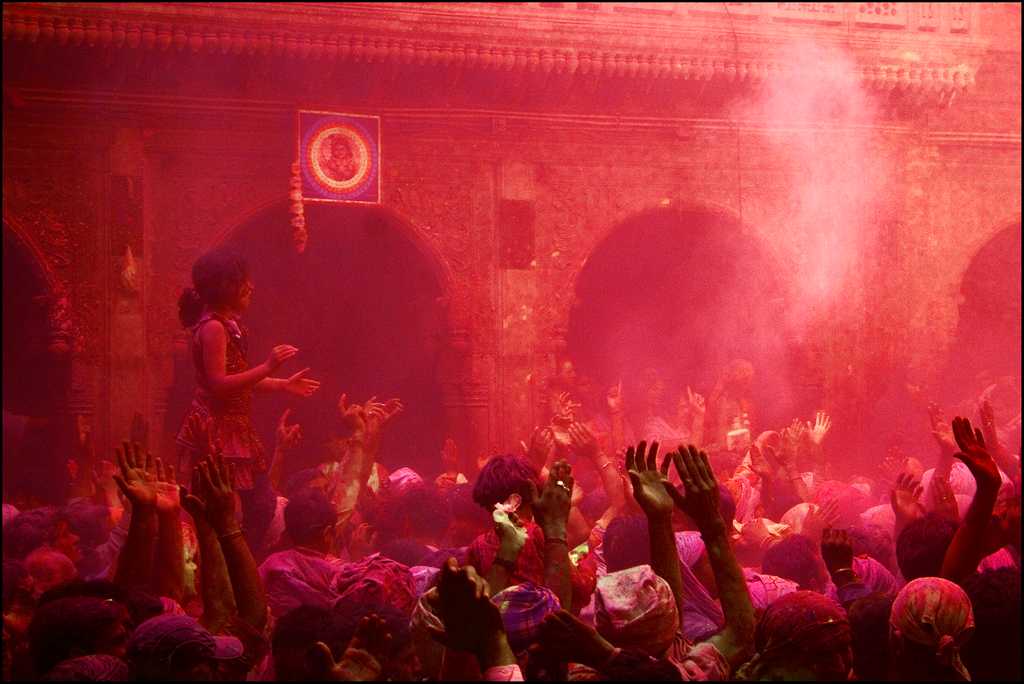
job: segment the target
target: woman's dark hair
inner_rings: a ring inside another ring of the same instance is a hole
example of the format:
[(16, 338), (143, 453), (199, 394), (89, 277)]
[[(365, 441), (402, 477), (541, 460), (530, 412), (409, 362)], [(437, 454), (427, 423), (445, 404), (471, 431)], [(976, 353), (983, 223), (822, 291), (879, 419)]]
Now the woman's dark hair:
[(526, 457), (510, 454), (492, 456), (480, 472), (473, 490), (473, 500), (490, 513), (496, 503), (503, 502), (514, 493), (520, 494), (524, 504), (531, 504), (531, 482), (535, 487), (539, 479), (539, 471)]
[(231, 305), (238, 296), (239, 290), (249, 275), (247, 262), (240, 254), (231, 249), (222, 247), (202, 255), (194, 264), (192, 271), (193, 286), (184, 290), (179, 300), (179, 319), (186, 328), (192, 327), (198, 322), (204, 307), (216, 308)]
[(957, 527), (956, 523), (934, 513), (929, 513), (923, 517), (907, 524), (898, 537), (896, 547), (897, 562), (903, 578), (908, 582), (921, 577), (937, 577), (941, 575), (942, 564), (947, 550), (955, 534)]
[(49, 589), (39, 597), (38, 602), (40, 606), (63, 599), (86, 597), (113, 600), (123, 605), (129, 612), (131, 624), (138, 625), (151, 618), (162, 614), (164, 610), (163, 604), (159, 598), (139, 589), (123, 586), (108, 580), (85, 580), (79, 579), (70, 581)]
[(848, 614), (852, 635), (853, 669), (860, 681), (885, 681), (888, 669), (889, 635), (888, 623), (894, 598), (875, 593), (855, 601), (848, 610)]
[(76, 597), (60, 599), (40, 606), (34, 615), (29, 628), (30, 651), (36, 672), (41, 677), (58, 663), (78, 655), (94, 653), (97, 639), (103, 638), (104, 632), (122, 617), (122, 609), (117, 603), (94, 597)]
[(645, 515), (615, 517), (609, 524), (602, 543), (608, 573), (651, 563), (650, 551), (648, 522)]

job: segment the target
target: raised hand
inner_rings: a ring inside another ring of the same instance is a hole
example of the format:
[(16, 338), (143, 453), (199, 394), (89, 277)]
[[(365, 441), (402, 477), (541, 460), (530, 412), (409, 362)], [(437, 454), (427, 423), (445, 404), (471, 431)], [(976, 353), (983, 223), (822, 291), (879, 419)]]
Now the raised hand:
[(549, 427), (545, 427), (536, 429), (531, 439), (531, 443), (527, 451), (527, 456), (536, 466), (543, 466), (548, 460), (555, 448), (556, 442), (553, 430)]
[(673, 495), (674, 503), (695, 522), (702, 531), (714, 524), (723, 521), (719, 510), (720, 492), (706, 453), (691, 445), (687, 447), (680, 445), (678, 450), (670, 454), (683, 485), (685, 496), (681, 495), (673, 488), (669, 490)]
[(921, 517), (926, 513), (919, 500), (923, 491), (921, 484), (910, 475), (902, 472), (897, 478), (891, 493), (891, 505), (898, 519), (911, 520)]
[(553, 421), (567, 425), (572, 423), (575, 419), (574, 417), (576, 409), (580, 408), (581, 404), (572, 400), (568, 392), (563, 392), (558, 395), (556, 402), (556, 408)]
[(533, 511), (536, 521), (541, 527), (547, 539), (566, 539), (566, 527), (571, 505), (571, 499), (574, 483), (571, 466), (566, 461), (556, 461), (552, 466), (549, 473), (548, 481), (533, 503)]
[(289, 345), (276, 345), (271, 351), (265, 363), (269, 371), (273, 372), (285, 362), (295, 356), (299, 352), (296, 347)]
[(803, 523), (803, 533), (813, 539), (820, 539), (824, 530), (835, 526), (839, 520), (838, 502), (834, 498), (823, 502), (821, 506), (812, 505)]
[(348, 404), (347, 393), (343, 393), (340, 397), (338, 403), (338, 411), (343, 423), (356, 434), (365, 434), (367, 427), (367, 422), (365, 412), (363, 405), (357, 404)]
[(652, 442), (648, 451), (646, 441), (641, 441), (635, 447), (628, 447), (626, 454), (626, 468), (632, 487), (634, 497), (642, 510), (649, 517), (666, 517), (671, 515), (674, 505), (672, 492), (678, 493), (668, 478), (668, 463), (670, 456), (665, 456), (660, 471), (656, 462), (658, 443)]
[(757, 445), (752, 444), (749, 449), (751, 461), (751, 469), (763, 479), (771, 479), (775, 474), (775, 468), (767, 454), (771, 447), (765, 445), (764, 449), (759, 449)]
[(958, 504), (953, 491), (947, 479), (937, 476), (933, 476), (931, 483), (932, 508), (934, 512), (956, 523), (960, 522), (959, 509)]
[(692, 391), (688, 385), (686, 388), (688, 404), (691, 410), (695, 415), (700, 416), (704, 415), (706, 411), (706, 402), (704, 397), (700, 394)]
[(390, 653), (393, 639), (384, 620), (372, 612), (362, 618), (342, 658), (336, 662), (330, 649), (324, 642), (317, 642), (308, 654), (307, 661), (308, 674), (312, 675), (311, 680), (334, 681), (374, 681), (379, 678), (382, 670), (382, 664)]
[(428, 593), (428, 600), (438, 605), (438, 614), (444, 625), (444, 630), (428, 627), (433, 637), (447, 647), (480, 655), (498, 635), (504, 635), (504, 627), (499, 609), (490, 599), (489, 588), (485, 580), (477, 574), (472, 566), (459, 567), (454, 558), (450, 559), (442, 566), (438, 586)]
[(125, 442), (121, 448), (115, 450), (117, 462), (120, 470), (120, 474), (114, 473), (113, 478), (124, 495), (134, 508), (155, 506), (157, 501), (156, 474), (152, 456), (147, 452), (144, 455), (139, 444)]
[(321, 382), (304, 377), (311, 369), (307, 367), (289, 377), (282, 386), (285, 391), (294, 395), (301, 397), (309, 397), (318, 390)]
[(276, 445), (279, 450), (286, 451), (292, 450), (301, 442), (302, 436), (301, 424), (295, 424), (289, 425), (287, 422), (291, 409), (284, 410), (279, 420), (276, 432)]
[(205, 496), (204, 502), (207, 520), (217, 533), (221, 535), (232, 532), (239, 527), (235, 515), (235, 494), (232, 486), (233, 480), (233, 468), (224, 462), (223, 455), (216, 454), (198, 463), (198, 467), (202, 478), (203, 491)]
[(832, 575), (841, 570), (851, 570), (853, 562), (853, 547), (846, 530), (829, 528), (823, 530), (821, 538), (821, 553), (828, 571)]
[(946, 419), (943, 411), (939, 406), (934, 403), (929, 403), (928, 408), (929, 419), (932, 429), (932, 434), (938, 444), (943, 451), (949, 454), (953, 454), (957, 449), (957, 445), (954, 438), (953, 431), (949, 423)]
[(956, 442), (961, 451), (954, 455), (965, 464), (975, 478), (979, 487), (985, 487), (997, 489), (1002, 485), (999, 470), (994, 460), (987, 450), (981, 430), (972, 428), (970, 421), (965, 418), (958, 418), (953, 419), (952, 430)]
[(568, 427), (568, 431), (572, 448), (579, 454), (588, 458), (592, 459), (598, 455), (598, 445), (596, 439), (588, 427), (584, 424), (579, 422), (575, 422)]
[(621, 380), (615, 385), (614, 385), (608, 390), (606, 398), (608, 409), (610, 414), (615, 415), (619, 414), (623, 412), (622, 382)]
[(156, 509), (159, 514), (170, 515), (177, 515), (181, 505), (179, 493), (179, 487), (176, 481), (174, 468), (171, 464), (164, 465), (161, 458), (156, 458), (155, 463), (155, 481), (153, 485), (156, 491)]
[(806, 423), (807, 435), (810, 441), (817, 446), (821, 445), (825, 437), (831, 429), (832, 423), (829, 415), (823, 411), (818, 411), (813, 426), (809, 421)]

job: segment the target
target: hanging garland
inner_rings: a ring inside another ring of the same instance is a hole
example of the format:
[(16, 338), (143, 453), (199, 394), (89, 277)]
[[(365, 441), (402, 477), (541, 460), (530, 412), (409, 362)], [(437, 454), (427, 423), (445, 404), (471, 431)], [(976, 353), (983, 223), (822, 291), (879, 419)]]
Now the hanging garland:
[(290, 190), (289, 194), (291, 218), (290, 222), (292, 229), (293, 239), (297, 253), (302, 254), (305, 250), (308, 239), (308, 233), (306, 229), (302, 197), (302, 183), (299, 163), (297, 159), (291, 166)]

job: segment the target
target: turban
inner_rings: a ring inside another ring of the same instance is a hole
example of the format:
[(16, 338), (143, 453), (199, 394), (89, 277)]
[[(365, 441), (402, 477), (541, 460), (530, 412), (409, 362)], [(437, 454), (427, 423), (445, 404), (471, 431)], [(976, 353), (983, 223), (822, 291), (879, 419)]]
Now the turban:
[(940, 663), (955, 670), (966, 681), (970, 681), (970, 675), (960, 659), (960, 648), (974, 633), (974, 621), (971, 603), (966, 593), (956, 584), (944, 579), (932, 577), (924, 577), (912, 581), (901, 590), (894, 601), (890, 615), (890, 635), (933, 649)]
[(618, 647), (639, 649), (652, 656), (660, 656), (672, 642), (679, 628), (679, 618), (671, 589), (665, 580), (657, 576), (649, 565), (641, 565), (606, 575), (598, 580), (595, 596), (595, 620), (598, 632)]

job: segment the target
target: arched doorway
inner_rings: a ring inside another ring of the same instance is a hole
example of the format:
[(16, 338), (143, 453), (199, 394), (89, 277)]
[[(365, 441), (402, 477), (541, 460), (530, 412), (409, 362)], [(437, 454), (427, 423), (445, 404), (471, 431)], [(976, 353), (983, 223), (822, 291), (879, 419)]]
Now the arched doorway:
[[(727, 215), (709, 210), (665, 207), (642, 212), (621, 223), (592, 252), (577, 279), (574, 304), (570, 314), (567, 351), (582, 373), (607, 386), (622, 377), (626, 395), (634, 410), (640, 410), (644, 368), (658, 369), (667, 389), (666, 403), (676, 401), (687, 385), (707, 395), (725, 365), (735, 358), (746, 358), (754, 364), (757, 378), (754, 400), (759, 405), (760, 425), (776, 425), (792, 416), (793, 401), (779, 401), (779, 387), (789, 387), (788, 368), (792, 353), (780, 327), (785, 297), (771, 259), (754, 240), (744, 235), (738, 221)], [(675, 411), (674, 404), (661, 407), (665, 411)]]
[(975, 400), (979, 391), (997, 381), (1002, 385), (1016, 385), (1016, 413), (1020, 412), (1021, 341), (1021, 223), (1017, 223), (1003, 229), (979, 250), (964, 273), (960, 289), (959, 320), (946, 376), (951, 400), (958, 401), (966, 399), (963, 388), (969, 388), (970, 399)]
[[(351, 400), (362, 401), (373, 395), (402, 398), (407, 408), (385, 435), (381, 459), (390, 468), (408, 465), (426, 473), (437, 467), (445, 426), (436, 367), (443, 316), (440, 301), (445, 289), (436, 261), (417, 243), (410, 228), (386, 210), (375, 207), (307, 204), (305, 213), (311, 236), (305, 254), (294, 253), (285, 203), (266, 210), (234, 230), (224, 241), (248, 257), (256, 292), (245, 321), (251, 330), (250, 362), (262, 362), (273, 345), (287, 343), (299, 347), (299, 356), (280, 370), (278, 376), (310, 366), (310, 376), (322, 381), (321, 389), (311, 400), (294, 400), (285, 396), (258, 397), (254, 404), (254, 423), (271, 450), (277, 421), (284, 408), (292, 406), (291, 420), (302, 423), (305, 445), (299, 462), (288, 464), (289, 471), (313, 465), (323, 443), (337, 427), (336, 403), (341, 392), (347, 392)], [(168, 409), (168, 421), (180, 421), (194, 383), (189, 359), (179, 366)]]
[(63, 418), (70, 381), (70, 363), (66, 355), (56, 355), (51, 348), (50, 311), (54, 293), (34, 253), (5, 220), (3, 234), (3, 393), (4, 439), (4, 494), (13, 500), (28, 497), (38, 502), (53, 502), (64, 498), (64, 472), (60, 454), (62, 439), (66, 437)]

